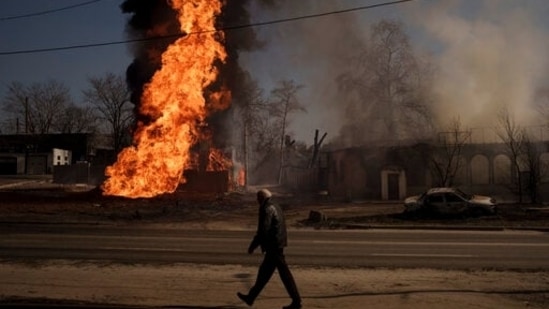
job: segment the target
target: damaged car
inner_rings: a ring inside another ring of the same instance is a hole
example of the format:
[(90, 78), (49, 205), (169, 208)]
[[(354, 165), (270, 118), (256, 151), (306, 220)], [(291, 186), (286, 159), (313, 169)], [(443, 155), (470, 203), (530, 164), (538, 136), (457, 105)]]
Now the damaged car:
[(496, 200), (492, 197), (480, 195), (472, 195), (464, 192), (457, 188), (445, 187), (432, 188), (420, 195), (408, 197), (404, 200), (405, 214), (420, 214), (440, 216), (450, 217), (457, 216), (465, 216), (474, 217), (495, 215), (497, 212), (497, 207)]

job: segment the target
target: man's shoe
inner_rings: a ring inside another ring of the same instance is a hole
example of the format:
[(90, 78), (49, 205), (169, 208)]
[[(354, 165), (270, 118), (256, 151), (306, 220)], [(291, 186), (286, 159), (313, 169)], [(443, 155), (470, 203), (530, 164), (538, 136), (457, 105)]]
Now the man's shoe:
[(239, 292), (237, 292), (237, 294), (238, 298), (239, 298), (249, 306), (252, 306), (254, 301), (255, 300), (249, 299), (251, 298), (247, 295), (243, 294)]
[(293, 301), (290, 305), (286, 306), (285, 306), (281, 309), (300, 309), (302, 308), (301, 303), (294, 302)]

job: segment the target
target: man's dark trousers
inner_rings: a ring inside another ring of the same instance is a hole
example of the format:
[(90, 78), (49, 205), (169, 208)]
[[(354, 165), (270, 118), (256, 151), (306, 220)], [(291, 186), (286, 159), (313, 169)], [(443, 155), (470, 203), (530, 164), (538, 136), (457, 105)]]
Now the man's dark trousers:
[(250, 290), (248, 296), (254, 301), (258, 295), (268, 282), (272, 276), (275, 270), (278, 270), (279, 275), (287, 291), (293, 302), (297, 303), (301, 303), (301, 299), (296, 284), (285, 260), (283, 249), (279, 247), (279, 249), (266, 250), (263, 262), (259, 268), (255, 285)]

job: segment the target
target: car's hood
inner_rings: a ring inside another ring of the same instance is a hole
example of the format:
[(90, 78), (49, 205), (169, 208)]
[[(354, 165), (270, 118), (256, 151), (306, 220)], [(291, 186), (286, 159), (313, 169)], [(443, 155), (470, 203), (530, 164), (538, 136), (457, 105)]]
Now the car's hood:
[(470, 201), (476, 204), (489, 205), (487, 206), (495, 205), (495, 201), (492, 197), (479, 195), (473, 195)]
[(416, 204), (418, 201), (420, 197), (420, 195), (415, 195), (417, 196), (412, 196), (405, 198), (404, 203), (407, 204)]

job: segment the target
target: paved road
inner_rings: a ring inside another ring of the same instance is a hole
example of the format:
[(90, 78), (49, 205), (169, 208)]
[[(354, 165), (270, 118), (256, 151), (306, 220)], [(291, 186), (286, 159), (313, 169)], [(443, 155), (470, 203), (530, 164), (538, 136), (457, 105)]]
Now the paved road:
[[(370, 230), (342, 231), (292, 230), (289, 235), (290, 245), (286, 252), (291, 264), (317, 266), (426, 268), (447, 269), (496, 269), (549, 270), (549, 233), (528, 231), (454, 231), (432, 230)], [(96, 260), (142, 263), (173, 263), (177, 262), (219, 264), (257, 264), (257, 258), (245, 254), (249, 241), (253, 235), (253, 231), (212, 231), (134, 227), (32, 224), (1, 224), (0, 231), (3, 236), (0, 240), (0, 258), (10, 260), (24, 259), (28, 260), (57, 259)]]

